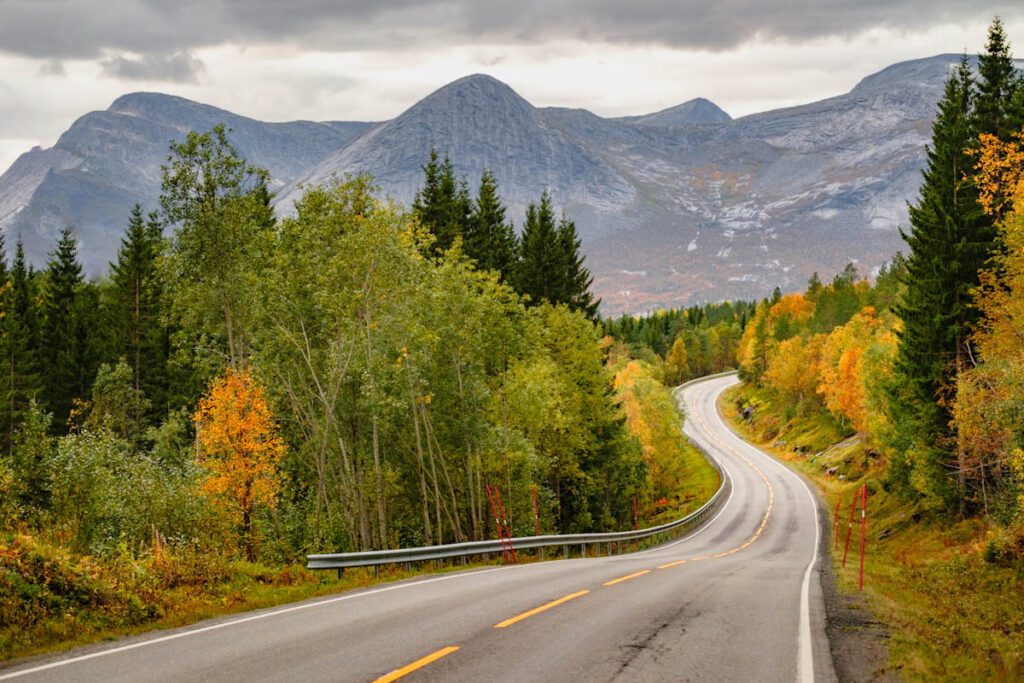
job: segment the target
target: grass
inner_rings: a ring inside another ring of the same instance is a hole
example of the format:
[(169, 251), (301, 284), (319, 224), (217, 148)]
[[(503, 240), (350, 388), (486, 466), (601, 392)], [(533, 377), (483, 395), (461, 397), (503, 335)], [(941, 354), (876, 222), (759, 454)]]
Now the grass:
[[(852, 438), (828, 415), (782, 407), (770, 393), (742, 385), (730, 390), (723, 398), (723, 412), (737, 430), (816, 482), (831, 516), (840, 501), (841, 537), (849, 519), (850, 503), (862, 484), (868, 488), (868, 530), (864, 588), (867, 600), (876, 617), (888, 625), (891, 635), (889, 646), (890, 668), (911, 681), (1011, 681), (1024, 679), (1024, 565), (1000, 566), (985, 562), (984, 550), (998, 530), (983, 519), (931, 514), (884, 488), (884, 463), (857, 438)], [(856, 592), (859, 534), (855, 528), (847, 568), (841, 567), (842, 545), (830, 554), (841, 591)], [(752, 402), (757, 407), (750, 422), (742, 420), (737, 407), (738, 402)]]
[[(300, 565), (270, 567), (246, 562), (182, 556), (157, 563), (152, 559), (110, 558), (98, 559), (73, 553), (30, 536), (0, 532), (0, 661), (52, 652), (147, 631), (185, 626), (205, 619), (283, 604), (423, 575), (464, 569), (461, 564), (445, 565), (422, 564), (407, 572), (402, 565), (383, 567), (376, 576), (372, 568), (349, 569), (340, 580), (334, 572), (310, 572)], [(466, 566), (487, 566), (494, 563), (476, 562)]]

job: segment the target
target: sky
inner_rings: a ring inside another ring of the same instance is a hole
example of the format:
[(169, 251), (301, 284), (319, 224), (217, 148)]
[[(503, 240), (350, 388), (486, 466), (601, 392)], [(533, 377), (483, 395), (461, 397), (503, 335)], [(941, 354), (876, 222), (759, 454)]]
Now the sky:
[(734, 116), (818, 100), (848, 91), (864, 76), (902, 60), (982, 49), (987, 25), (997, 13), (1024, 57), (1024, 2), (977, 2), (969, 0), (499, 0), (0, 0), (0, 173), (32, 145), (50, 146), (81, 114), (106, 107), (124, 92), (157, 91), (179, 95), (262, 120), (383, 120), (392, 118), (438, 87), (471, 73), (486, 73), (504, 81), (537, 106), (583, 107), (605, 117), (658, 111), (696, 97), (707, 97)]

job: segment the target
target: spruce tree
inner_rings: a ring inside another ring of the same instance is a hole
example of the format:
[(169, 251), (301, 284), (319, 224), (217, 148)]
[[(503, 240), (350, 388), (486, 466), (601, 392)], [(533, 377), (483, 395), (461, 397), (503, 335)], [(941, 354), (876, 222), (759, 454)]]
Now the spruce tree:
[(581, 243), (574, 222), (563, 216), (558, 227), (558, 241), (561, 260), (562, 280), (563, 290), (560, 295), (560, 301), (581, 312), (591, 319), (596, 319), (600, 300), (595, 300), (590, 290), (594, 278), (584, 264), (585, 257), (580, 252)]
[(478, 195), (468, 225), (468, 229), (464, 237), (466, 254), (476, 261), (478, 268), (498, 272), (506, 282), (511, 278), (516, 262), (518, 245), (514, 229), (506, 220), (506, 210), (502, 203), (498, 193), (497, 181), (491, 171), (485, 171), (481, 178)]
[(45, 275), (43, 299), (43, 317), (40, 349), (43, 363), (42, 384), (42, 395), (45, 408), (53, 414), (55, 429), (62, 431), (71, 413), (75, 399), (87, 396), (91, 386), (97, 359), (91, 350), (92, 333), (90, 322), (96, 310), (88, 310), (84, 304), (92, 302), (85, 292), (86, 286), (77, 254), (77, 244), (70, 230), (64, 228), (55, 250), (51, 255)]
[(30, 408), (30, 402), (38, 397), (40, 390), (38, 347), (37, 337), (38, 325), (33, 279), (26, 262), (22, 242), (19, 238), (6, 287), (3, 291), (3, 305), (4, 315), (2, 323), (3, 336), (2, 351), (3, 394), (0, 409), (0, 422), (4, 451), (9, 454), (15, 442), (15, 436)]
[(971, 303), (970, 290), (978, 284), (978, 271), (990, 255), (996, 233), (978, 209), (974, 188), (965, 174), (973, 165), (967, 150), (976, 138), (971, 123), (971, 108), (975, 85), (965, 58), (948, 80), (934, 124), (932, 144), (928, 147), (924, 180), (917, 202), (909, 207), (910, 231), (902, 234), (911, 251), (904, 276), (905, 293), (896, 310), (903, 321), (891, 400), (892, 424), (900, 426), (896, 451), (913, 468), (897, 466), (894, 471), (911, 473), (915, 488), (936, 499), (953, 502), (957, 496), (948, 472), (961, 470), (951, 450), (950, 418), (949, 409), (955, 374), (972, 354), (968, 332), (978, 315)]
[(467, 227), (472, 209), (467, 183), (457, 181), (452, 163), (447, 155), (441, 163), (437, 151), (432, 149), (429, 160), (423, 168), (424, 176), (424, 186), (417, 192), (413, 202), (413, 211), (420, 223), (430, 231), (436, 239), (433, 248), (434, 253), (442, 253), (452, 247), (457, 238), (462, 237)]
[(134, 205), (126, 232), (122, 238), (116, 261), (111, 264), (111, 325), (114, 338), (116, 357), (123, 357), (131, 369), (133, 390), (142, 392), (152, 403), (155, 414), (162, 413), (166, 402), (168, 333), (161, 320), (161, 299), (162, 291), (158, 270), (158, 259), (162, 242), (161, 228), (153, 215), (146, 224), (139, 205)]
[(1014, 110), (1019, 104), (1018, 93), (1021, 89), (1021, 79), (1015, 68), (1008, 40), (1000, 19), (996, 18), (989, 27), (985, 50), (979, 55), (978, 64), (979, 79), (974, 104), (973, 124), (976, 134), (991, 134), (1005, 141), (1012, 133), (1019, 131), (1020, 113)]
[(544, 301), (559, 303), (564, 289), (564, 261), (549, 193), (545, 191), (542, 195), (539, 205), (532, 204), (528, 207), (526, 219), (520, 241), (520, 257), (515, 279), (515, 288), (522, 294), (529, 297), (529, 304), (538, 304)]

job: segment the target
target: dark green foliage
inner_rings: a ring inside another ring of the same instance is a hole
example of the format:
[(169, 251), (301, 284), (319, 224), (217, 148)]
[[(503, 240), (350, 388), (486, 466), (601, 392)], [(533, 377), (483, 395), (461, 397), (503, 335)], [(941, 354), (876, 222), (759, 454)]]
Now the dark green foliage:
[(1019, 108), (1021, 101), (1018, 95), (1023, 82), (1015, 68), (1010, 50), (1009, 42), (1000, 19), (996, 18), (990, 26), (985, 50), (979, 55), (979, 79), (973, 105), (972, 124), (977, 134), (987, 133), (1007, 141), (1011, 134), (1019, 131), (1023, 112)]
[(528, 297), (531, 303), (536, 304), (546, 301), (554, 303), (560, 302), (563, 289), (561, 266), (561, 248), (554, 214), (549, 193), (544, 192), (538, 205), (531, 204), (527, 211), (526, 220), (520, 240), (520, 261), (515, 280), (516, 290)]
[(514, 283), (517, 291), (527, 297), (529, 303), (535, 305), (544, 302), (567, 305), (574, 310), (579, 310), (592, 319), (596, 317), (599, 301), (595, 301), (589, 289), (593, 278), (584, 265), (584, 257), (580, 251), (581, 243), (574, 223), (565, 216), (557, 224), (550, 196), (545, 190), (539, 204), (531, 204), (528, 208), (524, 227), (520, 242), (520, 258)]
[(42, 322), (39, 349), (43, 368), (41, 393), (43, 405), (53, 416), (55, 430), (65, 430), (76, 398), (87, 396), (99, 361), (94, 351), (95, 335), (94, 325), (97, 319), (98, 299), (95, 286), (85, 282), (77, 255), (77, 244), (70, 230), (65, 229), (50, 259), (45, 275), (42, 302)]
[[(848, 322), (860, 309), (862, 304), (854, 287), (860, 277), (855, 266), (851, 263), (846, 266), (842, 273), (836, 275), (829, 287), (822, 287), (820, 280), (815, 283), (816, 272), (809, 284), (808, 294), (816, 305), (810, 327), (811, 331), (817, 333), (827, 332)], [(777, 335), (780, 340), (789, 335), (781, 336)]]
[(169, 333), (162, 320), (161, 300), (162, 288), (158, 270), (158, 262), (163, 244), (161, 229), (155, 215), (151, 215), (148, 222), (144, 222), (140, 205), (135, 205), (115, 263), (111, 265), (109, 296), (109, 322), (116, 355), (124, 358), (131, 369), (133, 389), (143, 392), (151, 400), (153, 413), (160, 415), (166, 411), (168, 378), (167, 365)]
[(16, 430), (28, 411), (31, 399), (38, 397), (39, 391), (38, 322), (35, 301), (35, 284), (26, 264), (22, 244), (19, 239), (11, 270), (3, 286), (2, 302), (4, 315), (1, 326), (0, 348), (2, 359), (0, 423), (3, 452), (9, 454), (13, 446)]
[(592, 276), (584, 264), (585, 258), (580, 250), (581, 242), (577, 233), (575, 223), (563, 215), (558, 227), (558, 252), (562, 261), (559, 269), (563, 277), (561, 303), (565, 303), (574, 310), (578, 310), (591, 319), (596, 319), (600, 300), (595, 300), (590, 290), (593, 280)]
[(968, 332), (979, 317), (971, 302), (970, 290), (978, 285), (978, 272), (992, 252), (996, 231), (979, 209), (972, 181), (967, 176), (973, 164), (967, 150), (976, 139), (971, 116), (975, 87), (965, 59), (947, 83), (933, 128), (933, 137), (918, 201), (910, 206), (910, 231), (903, 234), (911, 250), (903, 280), (906, 289), (896, 311), (903, 321), (896, 367), (898, 378), (890, 403), (893, 423), (904, 426), (904, 449), (896, 449), (904, 459), (914, 450), (915, 487), (922, 493), (950, 502), (955, 498), (956, 455), (951, 452), (950, 411), (953, 377), (973, 353)]
[(675, 378), (683, 380), (723, 371), (735, 366), (736, 347), (755, 308), (754, 302), (727, 302), (680, 309), (670, 309), (639, 317), (624, 315), (616, 319), (605, 319), (600, 322), (602, 333), (626, 343), (634, 357), (644, 358), (651, 354), (666, 358), (676, 339), (681, 339), (685, 345), (687, 362), (681, 378), (666, 372), (665, 382), (674, 383)]
[(429, 161), (423, 168), (424, 174), (424, 185), (416, 195), (413, 202), (413, 211), (420, 223), (432, 233), (435, 239), (432, 249), (434, 253), (442, 253), (452, 247), (457, 239), (464, 237), (470, 226), (470, 218), (473, 208), (466, 182), (457, 182), (451, 160), (446, 156), (440, 163), (437, 151), (432, 149)]
[(490, 171), (486, 171), (481, 178), (478, 194), (464, 237), (464, 246), (466, 254), (476, 262), (478, 268), (498, 272), (506, 283), (513, 275), (517, 263), (518, 242), (512, 225), (506, 221), (506, 210), (501, 201), (498, 191), (496, 180)]

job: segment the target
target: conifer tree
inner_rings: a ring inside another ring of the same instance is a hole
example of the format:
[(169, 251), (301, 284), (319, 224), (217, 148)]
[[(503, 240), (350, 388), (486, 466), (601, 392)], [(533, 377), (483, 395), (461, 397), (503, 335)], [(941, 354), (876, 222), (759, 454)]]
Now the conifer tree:
[[(16, 276), (8, 270), (4, 238), (0, 234), (0, 287), (3, 315), (0, 325), (0, 353), (2, 357), (0, 371), (0, 443), (3, 453), (10, 455), (15, 431), (27, 408), (30, 392), (25, 390), (23, 373), (30, 371), (26, 357), (33, 347), (26, 333), (27, 322), (18, 309), (17, 303), (23, 302), (27, 305), (31, 298), (18, 295), (27, 285), (27, 273), (25, 267), (23, 250), (19, 239), (15, 265), (17, 272)], [(15, 290), (15, 276), (19, 292)]]
[(515, 284), (517, 291), (529, 298), (530, 303), (535, 305), (545, 301), (559, 304), (564, 287), (564, 261), (549, 193), (545, 191), (542, 195), (539, 205), (531, 204), (528, 208), (525, 223), (520, 241), (520, 258), (516, 274)]
[(560, 296), (560, 302), (568, 304), (572, 309), (580, 311), (589, 318), (596, 319), (600, 300), (595, 300), (590, 290), (594, 278), (584, 264), (585, 257), (580, 252), (581, 242), (578, 236), (574, 222), (563, 216), (558, 227), (558, 242), (562, 265), (562, 284), (563, 290)]
[(158, 270), (158, 260), (162, 239), (160, 226), (155, 216), (151, 215), (148, 223), (144, 221), (140, 205), (136, 204), (132, 211), (127, 230), (121, 242), (116, 262), (111, 265), (111, 323), (117, 357), (123, 357), (131, 369), (133, 390), (142, 392), (152, 401), (155, 412), (160, 415), (166, 402), (166, 373), (168, 333), (161, 320), (161, 297), (162, 291)]
[(979, 55), (977, 92), (974, 101), (973, 123), (976, 134), (991, 134), (1005, 141), (1018, 130), (1022, 112), (1014, 110), (1021, 103), (1017, 95), (1021, 88), (1021, 79), (1015, 68), (1008, 41), (1001, 20), (997, 17), (989, 27), (985, 50)]
[(75, 399), (87, 396), (91, 386), (97, 359), (91, 349), (92, 331), (89, 324), (95, 311), (86, 310), (85, 284), (77, 253), (77, 244), (70, 230), (64, 229), (48, 264), (44, 282), (42, 327), (39, 347), (42, 357), (42, 396), (47, 410), (53, 414), (55, 428), (61, 431), (67, 423)]
[[(950, 450), (948, 407), (953, 376), (971, 355), (968, 332), (978, 315), (971, 303), (970, 290), (978, 284), (978, 271), (990, 255), (996, 232), (980, 214), (972, 182), (964, 175), (973, 165), (967, 150), (975, 139), (970, 117), (975, 85), (965, 58), (948, 80), (934, 125), (920, 197), (910, 208), (910, 232), (902, 234), (911, 249), (904, 278), (905, 294), (896, 311), (903, 320), (891, 407), (893, 424), (901, 425), (901, 437), (896, 449), (904, 455), (914, 450), (914, 486), (931, 497), (950, 502), (956, 497), (947, 473), (958, 469)], [(908, 468), (897, 466), (894, 470), (909, 472)]]
[(457, 239), (464, 235), (472, 212), (472, 205), (467, 184), (458, 182), (455, 176), (453, 165), (447, 155), (441, 163), (437, 151), (432, 149), (429, 161), (423, 168), (424, 174), (424, 185), (415, 196), (413, 203), (413, 212), (419, 220), (435, 237), (434, 252), (440, 253), (451, 248)]
[(496, 179), (490, 171), (485, 171), (481, 178), (478, 196), (473, 205), (473, 211), (468, 222), (465, 237), (465, 249), (468, 256), (476, 261), (478, 268), (498, 272), (506, 282), (511, 278), (516, 263), (518, 243), (512, 226), (506, 220), (506, 210), (499, 197)]

